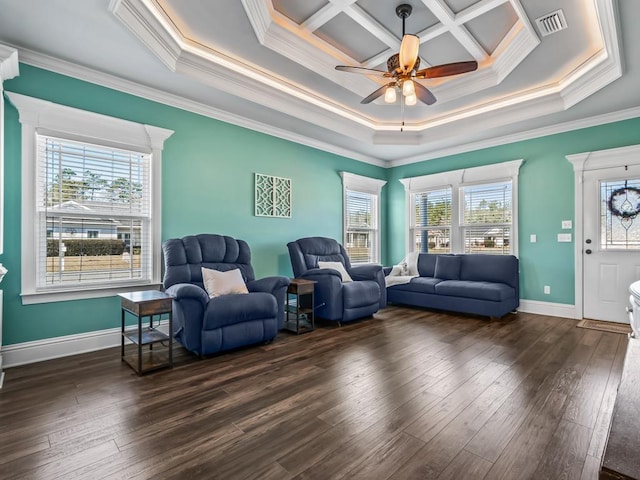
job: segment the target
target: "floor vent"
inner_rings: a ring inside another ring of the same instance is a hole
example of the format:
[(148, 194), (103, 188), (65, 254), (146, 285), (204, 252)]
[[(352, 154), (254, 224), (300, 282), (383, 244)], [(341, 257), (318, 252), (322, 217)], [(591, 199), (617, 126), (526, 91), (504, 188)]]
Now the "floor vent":
[(548, 14), (536, 19), (536, 23), (539, 31), (543, 37), (559, 31), (563, 30), (567, 28), (567, 24), (562, 10), (560, 9), (556, 11)]

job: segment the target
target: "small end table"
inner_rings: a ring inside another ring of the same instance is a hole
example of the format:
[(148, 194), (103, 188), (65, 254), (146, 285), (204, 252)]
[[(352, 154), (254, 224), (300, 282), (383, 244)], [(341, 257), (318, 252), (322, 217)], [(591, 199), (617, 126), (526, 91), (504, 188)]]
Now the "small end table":
[[(121, 359), (127, 363), (140, 375), (149, 371), (161, 368), (173, 366), (173, 346), (172, 303), (173, 297), (163, 292), (152, 290), (146, 291), (130, 292), (118, 294), (121, 299)], [(160, 318), (154, 327), (154, 316), (168, 314), (169, 326), (169, 331), (168, 335), (156, 328)], [(131, 328), (125, 328), (125, 316), (127, 312), (137, 317), (137, 327)], [(136, 347), (133, 353), (125, 354), (125, 339), (130, 340)], [(148, 326), (143, 326), (143, 317), (149, 317)], [(143, 352), (143, 346), (148, 346), (148, 350)]]
[[(297, 334), (313, 331), (315, 327), (314, 322), (314, 292), (316, 281), (295, 278), (290, 281), (287, 291), (286, 317), (285, 321), (284, 328)], [(295, 306), (290, 302), (295, 298)]]

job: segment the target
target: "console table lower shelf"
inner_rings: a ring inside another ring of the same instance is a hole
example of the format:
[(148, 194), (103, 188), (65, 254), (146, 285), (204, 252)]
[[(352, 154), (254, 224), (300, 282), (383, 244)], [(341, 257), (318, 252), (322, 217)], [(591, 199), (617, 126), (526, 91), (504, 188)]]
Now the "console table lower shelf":
[[(155, 291), (144, 291), (119, 294), (122, 303), (121, 320), (121, 359), (132, 367), (139, 375), (154, 370), (173, 366), (173, 341), (171, 333), (173, 329), (172, 320), (172, 297), (163, 292)], [(168, 334), (158, 329), (162, 315), (168, 315)], [(133, 327), (126, 327), (125, 320), (127, 313), (137, 317), (137, 325)], [(148, 316), (148, 323), (142, 320)], [(156, 315), (158, 319), (153, 322)]]

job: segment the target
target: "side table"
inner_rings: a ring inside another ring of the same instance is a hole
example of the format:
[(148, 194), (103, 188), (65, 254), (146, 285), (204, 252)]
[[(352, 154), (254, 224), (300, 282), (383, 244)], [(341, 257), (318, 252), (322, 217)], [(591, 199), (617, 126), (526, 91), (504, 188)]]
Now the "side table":
[[(313, 331), (315, 327), (314, 322), (314, 290), (316, 281), (293, 278), (290, 283), (287, 290), (286, 318), (285, 320), (284, 329), (298, 334), (306, 332)], [(291, 300), (295, 300), (295, 305), (292, 304)]]
[[(146, 291), (130, 292), (118, 294), (121, 299), (121, 358), (133, 368), (139, 375), (155, 369), (173, 366), (173, 352), (172, 297), (163, 292), (152, 290)], [(154, 316), (168, 314), (169, 326), (169, 335), (164, 333), (156, 328), (160, 320), (154, 325)], [(137, 327), (125, 327), (125, 316), (127, 312), (137, 317)], [(130, 340), (135, 347), (132, 353), (125, 353), (125, 339)], [(143, 317), (149, 317), (148, 324), (144, 324)], [(149, 347), (143, 352), (143, 346)]]

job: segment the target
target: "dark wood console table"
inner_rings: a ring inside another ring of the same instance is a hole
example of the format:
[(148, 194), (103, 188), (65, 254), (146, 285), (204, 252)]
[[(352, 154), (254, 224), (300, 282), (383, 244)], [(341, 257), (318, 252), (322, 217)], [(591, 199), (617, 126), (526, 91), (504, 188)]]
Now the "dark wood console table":
[(628, 345), (621, 379), (615, 403), (611, 425), (599, 478), (609, 480), (640, 480), (640, 339), (630, 338)]

